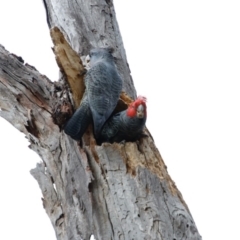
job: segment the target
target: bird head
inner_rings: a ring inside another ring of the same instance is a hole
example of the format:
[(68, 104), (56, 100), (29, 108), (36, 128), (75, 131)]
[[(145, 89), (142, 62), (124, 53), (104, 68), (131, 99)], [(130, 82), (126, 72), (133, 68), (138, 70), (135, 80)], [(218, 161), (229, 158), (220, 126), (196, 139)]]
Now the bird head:
[(138, 96), (138, 97), (135, 101), (130, 104), (127, 110), (127, 116), (129, 117), (146, 118), (147, 113), (146, 108), (147, 108), (146, 105), (146, 101), (147, 101), (146, 97), (140, 96)]
[(112, 55), (113, 49), (111, 48), (94, 48), (96, 49), (92, 49), (89, 54), (90, 60), (90, 67), (91, 67), (96, 63), (99, 61), (104, 60), (102, 59), (106, 60), (110, 60), (113, 61), (113, 57)]

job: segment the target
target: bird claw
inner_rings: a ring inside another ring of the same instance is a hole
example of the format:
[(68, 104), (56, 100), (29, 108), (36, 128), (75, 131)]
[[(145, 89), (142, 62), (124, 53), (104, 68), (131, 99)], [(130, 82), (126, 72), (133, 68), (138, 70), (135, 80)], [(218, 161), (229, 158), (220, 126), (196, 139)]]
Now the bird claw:
[(126, 143), (126, 140), (123, 140), (120, 142), (119, 143), (123, 145)]
[(142, 138), (149, 137), (147, 134), (143, 133), (141, 133), (139, 137)]

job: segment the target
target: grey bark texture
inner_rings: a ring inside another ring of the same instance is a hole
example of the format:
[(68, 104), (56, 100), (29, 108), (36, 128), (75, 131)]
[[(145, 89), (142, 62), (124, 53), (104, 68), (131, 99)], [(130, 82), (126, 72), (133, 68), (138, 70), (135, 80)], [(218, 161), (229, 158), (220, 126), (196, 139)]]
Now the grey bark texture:
[[(67, 93), (59, 90), (60, 83), (53, 83), (21, 59), (0, 46), (0, 115), (26, 135), (29, 140), (31, 149), (38, 153), (42, 160), (31, 173), (38, 182), (43, 195), (43, 205), (53, 225), (58, 240), (87, 240), (93, 234), (97, 240), (124, 240), (152, 240), (156, 239), (165, 240), (174, 240), (186, 239), (197, 240), (201, 239), (196, 226), (188, 208), (181, 195), (168, 173), (165, 165), (149, 133), (145, 130), (149, 137), (133, 143), (115, 144), (104, 143), (100, 146), (96, 145), (91, 128), (87, 130), (81, 146), (65, 134), (55, 123), (52, 117), (53, 113), (53, 106), (56, 101), (68, 100)], [(86, 56), (92, 47), (112, 47), (119, 71), (124, 79), (124, 91), (133, 98), (136, 96), (114, 10), (112, 0), (91, 0), (87, 1), (79, 0), (44, 0), (49, 28), (57, 26), (64, 34), (72, 48), (82, 56)]]

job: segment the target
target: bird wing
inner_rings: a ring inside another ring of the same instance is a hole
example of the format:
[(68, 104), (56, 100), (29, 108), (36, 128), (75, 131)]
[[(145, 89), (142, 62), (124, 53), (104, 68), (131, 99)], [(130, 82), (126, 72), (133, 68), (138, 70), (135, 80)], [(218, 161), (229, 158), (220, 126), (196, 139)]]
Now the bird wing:
[(146, 122), (146, 118), (129, 117), (125, 114), (123, 118), (121, 119), (122, 121), (122, 123), (120, 127), (122, 129), (118, 130), (123, 133), (122, 135), (126, 141), (133, 141), (137, 140), (140, 136), (144, 128)]
[(89, 104), (92, 114), (94, 124), (94, 128), (95, 136), (98, 137), (100, 133), (102, 127), (106, 121), (110, 116), (115, 108), (119, 98), (122, 87), (122, 81), (114, 65), (103, 62), (99, 62), (99, 63), (95, 65), (89, 70), (85, 76), (85, 82)]
[(112, 142), (114, 139), (118, 134), (120, 128), (121, 120), (120, 118), (121, 112), (119, 112), (111, 117), (104, 125), (101, 132), (100, 139), (101, 142)]

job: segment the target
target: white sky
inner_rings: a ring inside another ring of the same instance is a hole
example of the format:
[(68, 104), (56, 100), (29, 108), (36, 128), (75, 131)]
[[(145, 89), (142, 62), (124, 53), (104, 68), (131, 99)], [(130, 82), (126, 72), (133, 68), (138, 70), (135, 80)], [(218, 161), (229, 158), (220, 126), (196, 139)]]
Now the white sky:
[[(238, 205), (240, 201), (239, 185), (240, 181), (239, 171), (240, 117), (239, 110), (240, 96), (239, 92), (240, 38), (240, 1), (205, 0), (199, 1), (170, 1), (151, 0), (147, 2), (139, 0), (115, 0), (115, 8), (132, 74), (138, 94), (148, 97), (148, 116), (147, 125), (151, 132), (168, 168), (169, 173), (177, 185), (189, 207), (203, 240), (218, 240), (235, 239), (239, 237), (238, 229), (239, 223), (238, 217), (240, 212)], [(35, 240), (54, 240), (55, 236), (48, 218), (41, 204), (41, 193), (36, 182), (28, 171), (41, 159), (35, 153), (27, 148), (29, 144), (23, 135), (4, 120), (0, 118), (0, 154), (1, 164), (0, 185), (1, 239), (8, 240), (16, 239)], [(58, 79), (58, 71), (51, 48), (52, 44), (50, 39), (44, 11), (41, 1), (23, 0), (0, 1), (0, 42), (7, 50), (23, 57), (23, 59), (53, 80)]]

